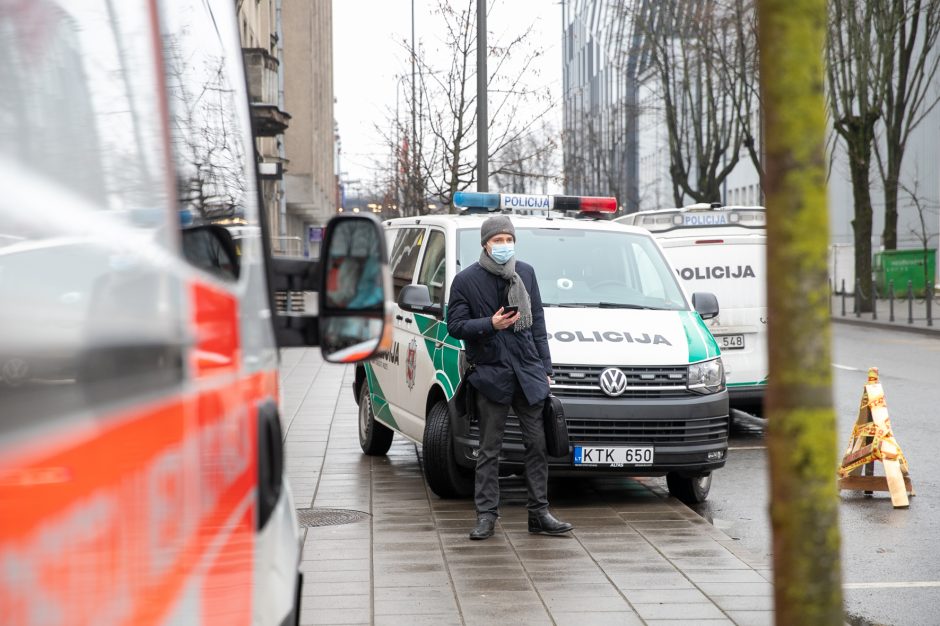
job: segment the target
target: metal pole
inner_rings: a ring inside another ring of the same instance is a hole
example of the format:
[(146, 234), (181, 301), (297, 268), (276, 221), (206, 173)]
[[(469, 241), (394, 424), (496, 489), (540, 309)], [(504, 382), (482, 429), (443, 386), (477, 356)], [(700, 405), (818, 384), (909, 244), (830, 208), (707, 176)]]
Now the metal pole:
[[(416, 161), (417, 142), (416, 131), (416, 84), (415, 75), (416, 55), (414, 9), (414, 0), (412, 0), (411, 7), (411, 34), (412, 96), (412, 140), (409, 148), (411, 153), (409, 160), (409, 184), (406, 188), (406, 195), (414, 195), (417, 187), (417, 173), (418, 171)], [(409, 209), (414, 211), (414, 214), (419, 214), (418, 203), (424, 204), (424, 199), (415, 198), (410, 198), (415, 205)], [(399, 214), (406, 215), (404, 212)]]
[(877, 287), (873, 282), (871, 291), (872, 293), (872, 320), (878, 320), (877, 308), (878, 294)]
[(933, 326), (932, 313), (932, 304), (934, 292), (934, 286), (932, 283), (928, 283), (927, 287), (926, 300), (926, 306), (927, 326)]
[(913, 324), (913, 294), (912, 281), (908, 279), (908, 324)]
[(859, 303), (860, 295), (860, 279), (856, 278), (855, 284), (854, 303), (854, 311), (856, 318), (860, 318), (860, 301)]
[(846, 314), (846, 302), (845, 281), (844, 277), (841, 281), (841, 314), (844, 318)]
[(477, 0), (477, 179), (477, 191), (482, 192), (488, 192), (488, 123), (487, 100), (488, 96), (487, 85), (487, 63), (486, 22), (486, 0)]
[(895, 322), (894, 305), (894, 299), (895, 295), (894, 288), (894, 282), (892, 278), (889, 282), (889, 322)]

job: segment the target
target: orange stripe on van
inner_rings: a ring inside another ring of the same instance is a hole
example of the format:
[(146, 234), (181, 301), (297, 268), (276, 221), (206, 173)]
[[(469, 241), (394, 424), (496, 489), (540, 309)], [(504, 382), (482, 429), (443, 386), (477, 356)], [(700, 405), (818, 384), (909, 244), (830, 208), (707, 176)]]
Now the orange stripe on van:
[[(250, 606), (257, 468), (256, 407), (262, 393), (272, 387), (272, 371), (212, 386), (206, 384), (198, 393), (114, 416), (97, 417), (93, 428), (83, 427), (38, 451), (0, 450), (0, 615), (5, 623), (148, 624), (164, 621), (182, 610), (186, 620), (229, 602), (234, 607)], [(225, 623), (250, 623), (250, 609), (240, 613)]]
[(224, 290), (207, 284), (195, 282), (190, 287), (193, 312), (193, 326), (196, 340), (192, 366), (196, 378), (237, 372), (239, 353), (238, 302), (236, 296)]

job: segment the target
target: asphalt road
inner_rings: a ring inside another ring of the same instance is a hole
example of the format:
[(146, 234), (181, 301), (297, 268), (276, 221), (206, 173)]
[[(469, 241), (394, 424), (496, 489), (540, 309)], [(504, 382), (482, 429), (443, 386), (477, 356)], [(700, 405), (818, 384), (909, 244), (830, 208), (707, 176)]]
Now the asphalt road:
[[(903, 626), (940, 624), (940, 486), (940, 339), (896, 331), (833, 324), (833, 359), (834, 399), (838, 423), (838, 458), (846, 446), (856, 415), (868, 367), (878, 366), (895, 435), (909, 461), (911, 476), (917, 495), (908, 509), (894, 509), (886, 492), (867, 497), (860, 492), (841, 492), (842, 561), (846, 611), (851, 624), (879, 624)], [(728, 465), (714, 477), (709, 500), (695, 510), (752, 552), (770, 556), (771, 542), (768, 509), (768, 477), (764, 435), (760, 429), (737, 426), (733, 429)]]

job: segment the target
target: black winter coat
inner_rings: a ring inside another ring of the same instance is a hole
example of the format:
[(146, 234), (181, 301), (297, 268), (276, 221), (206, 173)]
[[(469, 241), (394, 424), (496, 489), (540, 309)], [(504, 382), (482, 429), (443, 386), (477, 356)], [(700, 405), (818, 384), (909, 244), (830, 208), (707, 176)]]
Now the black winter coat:
[(512, 327), (499, 332), (493, 328), (491, 318), (501, 306), (506, 306), (505, 294), (508, 290), (508, 281), (489, 272), (476, 262), (456, 275), (451, 287), (447, 318), (447, 328), (450, 335), (465, 342), (467, 360), (474, 366), (467, 381), (491, 401), (510, 405), (517, 381), (528, 402), (532, 405), (544, 400), (550, 393), (547, 377), (552, 371), (542, 303), (534, 269), (528, 264), (517, 260), (515, 268), (530, 296), (533, 320), (531, 328), (516, 333)]

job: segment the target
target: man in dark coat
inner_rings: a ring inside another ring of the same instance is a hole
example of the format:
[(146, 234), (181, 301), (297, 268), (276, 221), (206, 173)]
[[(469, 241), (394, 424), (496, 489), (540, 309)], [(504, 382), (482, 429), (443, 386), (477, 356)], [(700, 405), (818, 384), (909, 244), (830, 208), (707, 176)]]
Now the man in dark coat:
[(451, 287), (447, 318), (448, 334), (464, 341), (468, 360), (472, 367), (466, 380), (475, 390), (481, 437), (475, 480), (476, 527), (470, 533), (470, 539), (485, 539), (493, 535), (499, 504), (498, 464), (506, 420), (511, 406), (521, 425), (525, 450), (525, 472), (528, 494), (528, 528), (531, 533), (561, 534), (572, 530), (572, 525), (556, 519), (548, 510), (546, 445), (542, 417), (543, 404), (550, 392), (549, 383), (552, 370), (542, 305), (534, 268), (514, 258), (515, 230), (508, 216), (498, 215), (485, 220), (481, 229), (481, 260), (458, 273)]

